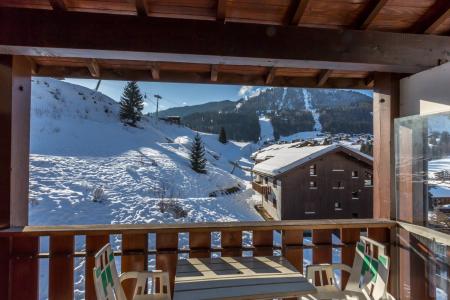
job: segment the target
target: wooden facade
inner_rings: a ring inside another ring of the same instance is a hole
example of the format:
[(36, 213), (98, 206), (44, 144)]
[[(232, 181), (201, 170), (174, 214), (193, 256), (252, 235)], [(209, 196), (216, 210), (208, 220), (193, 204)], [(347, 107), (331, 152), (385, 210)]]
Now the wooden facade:
[(364, 156), (364, 160), (358, 159), (359, 155), (356, 151), (350, 156), (351, 151), (336, 151), (325, 153), (282, 174), (276, 176), (272, 176), (262, 173), (257, 173), (264, 183), (267, 177), (268, 187), (271, 187), (271, 193), (262, 194), (258, 189), (254, 190), (262, 195), (262, 205), (273, 218), (280, 220), (326, 219), (373, 218), (373, 169), (371, 161)]

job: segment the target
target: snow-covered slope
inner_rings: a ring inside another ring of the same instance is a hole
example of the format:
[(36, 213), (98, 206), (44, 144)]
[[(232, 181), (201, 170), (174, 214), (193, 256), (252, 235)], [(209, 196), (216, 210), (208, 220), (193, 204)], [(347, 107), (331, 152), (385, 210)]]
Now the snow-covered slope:
[[(190, 144), (195, 133), (188, 128), (144, 118), (137, 128), (125, 127), (118, 119), (119, 104), (100, 93), (75, 85), (48, 78), (33, 79), (32, 88), (30, 176), (30, 208), (29, 223), (33, 225), (60, 224), (98, 224), (187, 222), (261, 220), (251, 204), (253, 193), (248, 181), (249, 174), (238, 168), (234, 168), (230, 162), (237, 162), (242, 166), (250, 166), (251, 162), (247, 159), (255, 149), (253, 144), (230, 142), (225, 145), (218, 142), (216, 135), (201, 133), (207, 152), (207, 174), (198, 174), (191, 170), (188, 159)], [(84, 259), (76, 258), (75, 263), (75, 299), (84, 299)], [(48, 263), (41, 259), (40, 299), (47, 299)], [(173, 201), (186, 213), (181, 217), (172, 211), (161, 212), (160, 203), (162, 199)], [(228, 195), (220, 191), (239, 186), (240, 192)], [(84, 249), (84, 240), (76, 238), (76, 251)], [(41, 242), (41, 251), (48, 251), (48, 239)], [(112, 240), (114, 247), (120, 247), (120, 237), (116, 237)], [(154, 260), (150, 260), (150, 267), (154, 267)], [(216, 191), (216, 197), (209, 196)], [(182, 245), (188, 241), (182, 240)], [(97, 197), (99, 201), (92, 201)]]
[[(118, 120), (118, 104), (106, 96), (82, 87), (47, 78), (33, 80), (32, 101), (30, 181), (30, 224), (138, 223), (159, 222), (257, 219), (256, 215), (245, 200), (251, 197), (245, 172), (239, 169), (230, 174), (233, 167), (229, 161), (243, 161), (252, 152), (251, 145), (231, 142), (225, 145), (218, 142), (215, 134), (201, 134), (207, 149), (207, 175), (197, 174), (190, 169), (188, 157), (191, 140), (195, 133), (189, 129), (146, 118), (140, 123), (141, 128), (124, 127)], [(183, 219), (174, 219), (169, 215), (160, 213), (157, 204), (163, 197), (180, 200), (188, 211), (188, 216)], [(244, 191), (234, 195), (214, 198), (207, 196), (212, 192), (238, 186)], [(104, 193), (102, 202), (92, 202), (95, 189), (102, 189)]]

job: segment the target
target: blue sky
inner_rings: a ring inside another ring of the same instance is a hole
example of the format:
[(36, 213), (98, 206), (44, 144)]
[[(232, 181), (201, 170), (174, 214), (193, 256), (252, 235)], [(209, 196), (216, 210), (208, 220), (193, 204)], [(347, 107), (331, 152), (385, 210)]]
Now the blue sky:
[[(179, 106), (200, 104), (213, 101), (230, 100), (237, 100), (244, 96), (248, 96), (252, 94), (257, 90), (266, 87), (230, 85), (200, 84), (165, 83), (155, 82), (140, 82), (138, 83), (142, 93), (147, 95), (146, 104), (143, 112), (154, 112), (156, 105), (153, 95), (158, 94), (163, 97), (160, 103), (160, 110)], [(124, 87), (127, 82), (121, 81), (103, 80), (100, 85), (99, 91), (117, 101), (119, 101)], [(89, 88), (94, 89), (99, 80), (87, 79), (66, 79), (65, 81), (84, 86)], [(372, 91), (364, 91), (365, 94), (372, 95)]]

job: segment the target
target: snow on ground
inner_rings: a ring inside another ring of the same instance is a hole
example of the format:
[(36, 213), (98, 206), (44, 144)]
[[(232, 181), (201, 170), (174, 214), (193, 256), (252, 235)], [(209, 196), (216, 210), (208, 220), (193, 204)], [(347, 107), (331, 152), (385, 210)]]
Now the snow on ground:
[(314, 131), (318, 131), (321, 132), (322, 130), (322, 126), (319, 119), (320, 119), (320, 115), (317, 111), (317, 110), (313, 108), (311, 101), (311, 95), (307, 89), (302, 89), (302, 90), (304, 97), (305, 108), (311, 112), (314, 120), (314, 128), (313, 126)]
[[(29, 224), (34, 225), (149, 223), (263, 220), (253, 208), (251, 187), (249, 183), (250, 173), (237, 168), (233, 169), (232, 162), (250, 166), (249, 156), (255, 150), (253, 144), (229, 142), (225, 145), (218, 142), (217, 135), (200, 133), (206, 147), (207, 174), (198, 174), (191, 170), (189, 162), (189, 148), (195, 132), (182, 126), (171, 125), (145, 117), (137, 128), (127, 127), (121, 124), (118, 118), (119, 104), (100, 93), (78, 86), (48, 78), (33, 79), (32, 87)], [(84, 258), (75, 260), (75, 299), (84, 298)], [(162, 198), (175, 200), (186, 213), (184, 218), (168, 212), (162, 213), (158, 205)], [(40, 299), (47, 299), (48, 261), (41, 260)], [(232, 187), (241, 187), (241, 192), (224, 196), (210, 197), (210, 193)], [(76, 251), (84, 250), (84, 239), (76, 238)], [(48, 251), (48, 240), (42, 239), (41, 251)], [(116, 237), (111, 240), (116, 248), (120, 246), (120, 238)], [(97, 202), (93, 201), (95, 195), (100, 196)], [(154, 260), (150, 260), (150, 266), (154, 266)], [(154, 243), (152, 236), (149, 243)], [(186, 237), (181, 243), (186, 243)]]
[(262, 143), (275, 140), (274, 139), (274, 130), (270, 119), (264, 116), (260, 116), (262, 117), (259, 117), (260, 131), (260, 143)]
[(306, 131), (304, 132), (300, 132), (287, 136), (280, 136), (280, 141), (284, 141), (289, 142), (296, 140), (303, 140), (314, 139), (321, 135), (322, 133), (319, 131)]

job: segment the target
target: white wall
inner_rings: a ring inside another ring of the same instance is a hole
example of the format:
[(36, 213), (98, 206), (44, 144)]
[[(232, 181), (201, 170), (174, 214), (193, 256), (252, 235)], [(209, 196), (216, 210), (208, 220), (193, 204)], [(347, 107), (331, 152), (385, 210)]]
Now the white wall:
[(427, 114), (445, 111), (450, 111), (450, 62), (422, 72), (421, 72), (405, 78), (400, 81), (400, 117), (421, 114)]

